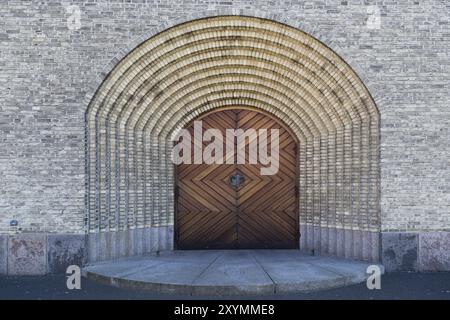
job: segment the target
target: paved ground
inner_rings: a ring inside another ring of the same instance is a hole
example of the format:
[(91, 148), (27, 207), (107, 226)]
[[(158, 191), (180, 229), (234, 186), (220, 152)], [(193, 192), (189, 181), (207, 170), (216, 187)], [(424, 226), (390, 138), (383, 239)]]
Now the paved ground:
[[(310, 293), (304, 293), (292, 295), (270, 295), (258, 297), (250, 296), (244, 299), (443, 299), (450, 300), (450, 273), (389, 273), (382, 276), (382, 290), (368, 290), (364, 284), (359, 284), (346, 287)], [(62, 275), (46, 275), (48, 276), (18, 277), (0, 277), (0, 299), (192, 299), (194, 297), (184, 296), (160, 295), (152, 294), (146, 291), (128, 290), (102, 285), (83, 277), (81, 290), (67, 290), (66, 285), (66, 277)], [(196, 297), (194, 299), (207, 299), (210, 297)]]
[(199, 295), (208, 296), (212, 295), (277, 294), (287, 294), (314, 290), (334, 288), (366, 281), (367, 277), (366, 271), (370, 263), (330, 257), (311, 256), (296, 250), (196, 250), (192, 251), (179, 251), (167, 252), (158, 256), (152, 255), (99, 263), (84, 268), (85, 274), (90, 278), (108, 284), (112, 283), (123, 288), (144, 288), (155, 293), (167, 293), (183, 295)]

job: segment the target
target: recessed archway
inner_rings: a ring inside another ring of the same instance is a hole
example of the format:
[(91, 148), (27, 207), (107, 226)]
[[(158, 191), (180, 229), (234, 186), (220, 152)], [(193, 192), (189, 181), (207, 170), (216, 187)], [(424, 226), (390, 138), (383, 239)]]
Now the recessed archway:
[(237, 105), (255, 108), (271, 113), (287, 124), (299, 139), (299, 218), (301, 229), (300, 248), (333, 255), (378, 261), (378, 234), (380, 226), (379, 197), (379, 116), (376, 106), (364, 85), (348, 65), (329, 48), (316, 39), (299, 30), (271, 20), (238, 16), (220, 16), (195, 20), (172, 27), (145, 41), (118, 63), (101, 85), (89, 106), (86, 119), (87, 147), (87, 216), (89, 233), (119, 232), (172, 225), (174, 214), (174, 172), (170, 157), (172, 134), (206, 111), (222, 107)]

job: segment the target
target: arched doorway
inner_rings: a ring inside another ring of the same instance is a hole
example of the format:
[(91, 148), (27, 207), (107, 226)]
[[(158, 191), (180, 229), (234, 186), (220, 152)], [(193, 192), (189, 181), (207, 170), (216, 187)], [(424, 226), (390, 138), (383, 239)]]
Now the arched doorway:
[[(298, 164), (300, 249), (322, 254), (375, 261), (379, 259), (380, 204), (379, 139), (379, 115), (376, 105), (362, 82), (347, 63), (318, 40), (300, 30), (272, 20), (240, 16), (216, 16), (190, 21), (164, 30), (145, 41), (118, 63), (105, 79), (93, 98), (86, 113), (86, 230), (93, 238), (93, 249), (109, 257), (138, 254), (149, 251), (173, 249), (175, 244), (174, 226), (175, 210), (175, 171), (171, 159), (172, 135), (203, 113), (223, 107), (238, 106), (253, 108), (274, 115), (290, 127), (298, 142)], [(127, 244), (122, 248), (122, 237)]]
[[(218, 148), (214, 151), (215, 163), (194, 163), (194, 153), (190, 154), (189, 163), (182, 163), (176, 166), (176, 207), (175, 232), (177, 249), (253, 249), (257, 248), (288, 249), (299, 248), (298, 182), (297, 143), (295, 138), (287, 127), (274, 117), (254, 109), (228, 108), (217, 111), (210, 112), (194, 120), (202, 135), (190, 140), (190, 151), (195, 149), (195, 139), (202, 144), (203, 150), (214, 143), (213, 139), (203, 140), (203, 134), (209, 130), (216, 130), (216, 139), (220, 139)], [(270, 151), (264, 153), (277, 162), (270, 163), (261, 159), (257, 154), (264, 145)], [(187, 128), (190, 137), (196, 136), (193, 122)], [(272, 165), (273, 169), (268, 175), (260, 169)], [(234, 135), (230, 136), (230, 132), (241, 134), (242, 141)], [(239, 152), (245, 156), (242, 161), (238, 161)], [(270, 145), (269, 140), (278, 145)]]

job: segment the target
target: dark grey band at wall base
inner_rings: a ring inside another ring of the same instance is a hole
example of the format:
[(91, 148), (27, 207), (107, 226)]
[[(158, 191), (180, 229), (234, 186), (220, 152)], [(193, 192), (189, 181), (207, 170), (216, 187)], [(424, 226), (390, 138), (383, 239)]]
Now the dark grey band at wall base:
[(5, 274), (7, 274), (7, 257), (8, 249), (7, 251), (8, 240), (8, 236), (6, 235), (1, 235), (0, 233), (0, 275)]
[[(64, 234), (32, 234), (0, 235), (0, 274), (19, 275), (37, 275), (49, 273), (63, 273), (69, 265), (83, 265), (89, 262), (108, 260), (129, 256), (138, 256), (157, 251), (173, 250), (173, 226), (137, 229), (125, 231), (86, 235)], [(387, 272), (398, 271), (450, 271), (450, 232), (446, 231), (437, 232), (381, 232), (381, 261)], [(367, 238), (369, 234), (364, 235), (357, 233), (351, 235), (349, 230), (315, 230), (315, 245), (310, 248), (308, 244), (313, 240), (300, 239), (300, 249), (309, 251), (312, 247), (317, 255), (332, 255), (333, 251), (339, 249), (334, 255), (344, 257), (355, 252), (365, 252), (359, 245), (350, 250), (350, 245), (338, 246), (339, 242), (346, 237), (355, 237)], [(352, 256), (347, 257), (363, 261), (365, 257)], [(334, 240), (336, 246), (332, 245)]]
[(0, 274), (17, 275), (41, 275), (49, 273), (63, 273), (69, 265), (77, 265), (81, 266), (86, 263), (86, 236), (77, 234), (55, 234), (33, 233), (23, 233), (25, 234), (0, 235)]
[(324, 255), (367, 261), (377, 263), (380, 261), (379, 255), (380, 247), (380, 233), (376, 232), (361, 230), (354, 230), (331, 227), (325, 227), (302, 225), (300, 227), (300, 249), (311, 254)]
[(382, 262), (387, 272), (398, 271), (450, 271), (450, 232), (447, 231), (437, 232), (385, 232), (381, 233), (382, 258)]
[(0, 275), (41, 275), (51, 273), (64, 273), (69, 265), (83, 266), (88, 262), (111, 260), (122, 257), (138, 256), (153, 252), (173, 249), (173, 226), (167, 226), (163, 227), (156, 227), (136, 229), (114, 232), (92, 233), (88, 235), (80, 234), (56, 234), (34, 233), (12, 234), (13, 235), (0, 234)]
[(87, 244), (88, 262), (93, 262), (111, 260), (124, 257), (137, 256), (158, 251), (162, 251), (173, 250), (174, 237), (173, 230), (173, 226), (164, 226), (160, 227), (154, 227), (130, 229), (116, 232), (108, 232), (92, 233), (87, 236)]

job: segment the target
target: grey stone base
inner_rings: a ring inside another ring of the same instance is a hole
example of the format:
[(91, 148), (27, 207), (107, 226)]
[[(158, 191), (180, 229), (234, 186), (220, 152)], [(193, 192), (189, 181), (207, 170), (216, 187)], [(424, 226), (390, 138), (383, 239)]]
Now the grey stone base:
[(301, 235), (300, 240), (300, 250), (313, 254), (353, 259), (367, 261), (377, 263), (380, 261), (380, 247), (379, 232), (375, 232), (334, 228), (320, 227), (301, 225), (300, 228)]
[(8, 246), (8, 236), (6, 235), (0, 235), (0, 275), (3, 274), (7, 274), (7, 268), (8, 258), (7, 260), (8, 252), (7, 248)]
[[(138, 256), (158, 251), (168, 251), (173, 250), (173, 226), (166, 227), (137, 229), (125, 231), (85, 235), (63, 234), (32, 234), (0, 235), (0, 274), (19, 275), (37, 275), (49, 273), (63, 273), (68, 266), (73, 264), (82, 266), (88, 262), (111, 260), (123, 257)], [(381, 261), (387, 271), (450, 271), (450, 232), (381, 232)], [(378, 234), (374, 233), (364, 233), (346, 230), (315, 229), (303, 230), (299, 245), (302, 250), (309, 253), (313, 250), (319, 255), (328, 255), (377, 262)]]
[(413, 271), (417, 270), (419, 238), (419, 233), (412, 233), (382, 232), (382, 262), (387, 272), (394, 271)]
[(156, 227), (133, 229), (115, 232), (92, 233), (88, 235), (87, 245), (88, 253), (88, 261), (93, 262), (109, 260), (125, 257), (138, 256), (158, 251), (164, 251), (173, 250), (174, 237), (173, 230), (173, 226), (164, 226), (162, 227)]
[(88, 262), (108, 260), (131, 256), (138, 256), (152, 252), (173, 250), (173, 226), (163, 227), (145, 228), (116, 232), (93, 233), (88, 235), (64, 234), (40, 234), (36, 233), (7, 235), (0, 235), (0, 275), (41, 275), (49, 273), (64, 273), (69, 265), (83, 266)]
[(67, 235), (63, 236), (59, 235), (48, 235), (47, 241), (48, 249), (48, 256), (47, 263), (48, 272), (53, 273), (65, 273), (68, 266), (73, 265), (83, 266), (87, 262), (86, 245), (86, 236), (74, 235)]
[(65, 272), (67, 266), (75, 264), (82, 266), (85, 262), (86, 255), (85, 244), (85, 235), (65, 234), (16, 234), (12, 235), (0, 235), (0, 274), (17, 275), (42, 275), (48, 273), (56, 273)]
[(424, 272), (431, 271), (450, 271), (450, 232), (383, 232), (381, 237), (382, 239), (382, 262), (385, 267), (387, 272), (394, 271), (420, 271)]

